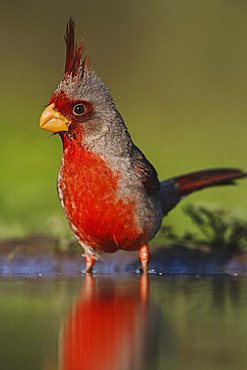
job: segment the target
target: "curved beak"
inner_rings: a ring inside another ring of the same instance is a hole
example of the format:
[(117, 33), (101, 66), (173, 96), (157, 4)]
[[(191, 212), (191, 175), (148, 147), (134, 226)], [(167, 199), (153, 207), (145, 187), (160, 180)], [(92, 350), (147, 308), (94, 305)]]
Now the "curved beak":
[(53, 103), (48, 106), (45, 109), (42, 114), (40, 118), (39, 126), (41, 128), (54, 133), (64, 131), (68, 131), (69, 124), (70, 124), (68, 120), (58, 111), (54, 109), (54, 103)]

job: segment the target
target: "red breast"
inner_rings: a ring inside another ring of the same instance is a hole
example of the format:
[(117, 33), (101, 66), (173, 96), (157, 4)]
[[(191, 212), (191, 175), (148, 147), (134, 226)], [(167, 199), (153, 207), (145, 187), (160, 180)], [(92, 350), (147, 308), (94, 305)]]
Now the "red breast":
[(58, 189), (64, 210), (68, 218), (72, 228), (81, 241), (92, 247), (108, 252), (113, 252), (119, 249), (133, 250), (138, 249), (143, 238), (143, 233), (139, 226), (135, 211), (136, 206), (134, 197), (126, 197), (122, 200), (118, 195), (118, 182), (122, 174), (113, 172), (104, 160), (100, 156), (93, 152), (85, 149), (74, 140), (68, 140), (65, 135), (64, 140), (64, 150), (63, 159), (58, 178)]

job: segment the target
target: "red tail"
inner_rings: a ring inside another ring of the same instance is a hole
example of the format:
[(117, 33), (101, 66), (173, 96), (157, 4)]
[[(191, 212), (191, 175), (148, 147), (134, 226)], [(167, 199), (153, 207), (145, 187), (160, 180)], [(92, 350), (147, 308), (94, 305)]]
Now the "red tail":
[(199, 190), (209, 187), (213, 186), (228, 185), (235, 185), (235, 180), (247, 177), (247, 173), (244, 172), (238, 169), (230, 168), (219, 168), (217, 169), (211, 169), (199, 171), (187, 174), (169, 179), (161, 182), (161, 199), (163, 212), (163, 216), (166, 216), (179, 202), (183, 197), (192, 193)]
[(220, 168), (216, 169), (212, 169), (199, 171), (176, 177), (173, 179), (178, 187), (178, 191), (180, 196), (184, 196), (198, 190), (213, 186), (228, 185), (235, 185), (235, 180), (245, 177), (247, 177), (247, 173), (245, 173), (238, 169), (230, 168)]

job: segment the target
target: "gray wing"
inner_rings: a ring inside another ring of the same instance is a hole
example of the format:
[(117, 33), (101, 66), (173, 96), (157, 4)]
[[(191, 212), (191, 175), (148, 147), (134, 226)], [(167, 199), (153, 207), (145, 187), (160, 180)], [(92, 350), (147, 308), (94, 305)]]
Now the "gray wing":
[(137, 175), (140, 179), (143, 184), (145, 189), (148, 193), (152, 193), (159, 192), (160, 190), (160, 182), (159, 182), (157, 173), (154, 167), (153, 166), (147, 159), (141, 151), (140, 149), (135, 146), (135, 170)]

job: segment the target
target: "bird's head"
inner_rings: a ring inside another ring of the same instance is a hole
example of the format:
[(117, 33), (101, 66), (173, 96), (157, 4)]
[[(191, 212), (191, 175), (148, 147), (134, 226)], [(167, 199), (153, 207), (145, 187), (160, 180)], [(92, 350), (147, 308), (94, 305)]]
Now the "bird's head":
[(67, 25), (65, 38), (66, 48), (66, 58), (64, 76), (57, 88), (52, 95), (48, 105), (43, 112), (40, 118), (40, 127), (53, 133), (59, 133), (62, 138), (66, 137), (71, 140), (76, 137), (82, 140), (85, 136), (96, 137), (102, 135), (107, 129), (107, 123), (116, 110), (113, 100), (108, 90), (100, 79), (96, 75), (94, 71), (90, 65), (87, 56), (83, 59), (82, 55), (83, 49), (83, 41), (78, 46), (75, 42), (74, 22), (71, 18)]

